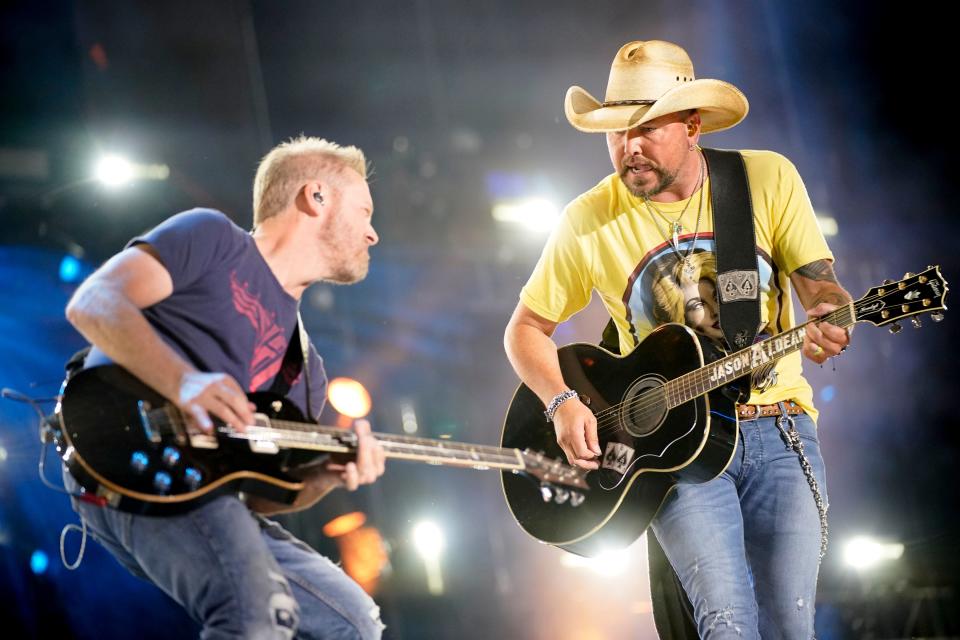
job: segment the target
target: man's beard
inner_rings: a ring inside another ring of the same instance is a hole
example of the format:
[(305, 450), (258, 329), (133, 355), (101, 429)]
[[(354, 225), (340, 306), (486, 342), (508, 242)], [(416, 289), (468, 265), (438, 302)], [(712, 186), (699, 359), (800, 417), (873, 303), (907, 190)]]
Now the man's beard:
[(326, 280), (331, 283), (344, 285), (353, 284), (362, 281), (367, 276), (369, 267), (369, 259), (350, 263), (344, 262), (337, 265), (335, 272)]
[(650, 165), (652, 171), (657, 175), (657, 183), (653, 188), (646, 190), (633, 186), (628, 182), (628, 178), (633, 167), (625, 164), (620, 174), (621, 180), (627, 188), (634, 196), (645, 199), (648, 199), (662, 192), (666, 189), (673, 185), (677, 177), (677, 172), (671, 173), (659, 166)]

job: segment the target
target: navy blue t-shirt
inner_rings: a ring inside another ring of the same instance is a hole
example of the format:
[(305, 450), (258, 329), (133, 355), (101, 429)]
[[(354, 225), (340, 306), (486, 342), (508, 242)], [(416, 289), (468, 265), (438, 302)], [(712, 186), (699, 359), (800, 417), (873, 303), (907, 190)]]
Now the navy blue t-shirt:
[[(304, 375), (280, 370), (287, 347), (296, 330), (298, 302), (285, 291), (267, 264), (251, 236), (218, 211), (207, 209), (194, 209), (173, 216), (145, 234), (130, 241), (128, 247), (143, 243), (151, 245), (172, 278), (173, 292), (169, 297), (143, 310), (145, 317), (171, 347), (202, 371), (226, 373), (236, 379), (246, 391), (268, 390), (279, 373), (292, 385), (288, 396), (304, 413), (306, 409)], [(321, 359), (311, 343), (310, 352), (311, 410), (318, 416), (325, 400), (326, 378)], [(88, 367), (110, 362), (104, 354), (94, 346), (85, 363)]]

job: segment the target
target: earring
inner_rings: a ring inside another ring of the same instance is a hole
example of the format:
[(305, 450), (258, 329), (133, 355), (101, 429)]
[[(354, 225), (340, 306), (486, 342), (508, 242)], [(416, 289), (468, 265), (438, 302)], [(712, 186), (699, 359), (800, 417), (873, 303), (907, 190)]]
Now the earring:
[(322, 205), (324, 204), (324, 200), (322, 194), (318, 192), (317, 192), (313, 194), (313, 198), (320, 204)]

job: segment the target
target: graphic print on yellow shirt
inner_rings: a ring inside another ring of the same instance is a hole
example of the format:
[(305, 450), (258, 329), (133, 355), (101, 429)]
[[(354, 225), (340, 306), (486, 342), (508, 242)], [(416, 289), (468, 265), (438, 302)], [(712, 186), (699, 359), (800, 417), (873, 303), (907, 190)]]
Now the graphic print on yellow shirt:
[[(631, 351), (652, 330), (665, 322), (681, 322), (710, 337), (721, 337), (717, 316), (716, 265), (709, 180), (686, 201), (658, 203), (652, 208), (629, 192), (616, 174), (612, 174), (569, 204), (547, 244), (519, 299), (529, 308), (549, 321), (562, 322), (587, 305), (593, 292), (598, 294), (617, 326), (622, 354)], [(833, 258), (819, 229), (803, 183), (793, 165), (781, 155), (767, 151), (742, 151), (751, 189), (761, 296), (761, 317), (764, 332), (775, 335), (795, 325), (790, 293), (789, 274), (806, 263)], [(794, 399), (816, 417), (810, 385), (803, 379), (799, 351), (780, 360), (776, 367), (776, 384), (751, 395), (750, 403), (764, 404)], [(675, 220), (681, 227), (675, 252), (665, 236)], [(686, 267), (676, 253), (688, 256)]]

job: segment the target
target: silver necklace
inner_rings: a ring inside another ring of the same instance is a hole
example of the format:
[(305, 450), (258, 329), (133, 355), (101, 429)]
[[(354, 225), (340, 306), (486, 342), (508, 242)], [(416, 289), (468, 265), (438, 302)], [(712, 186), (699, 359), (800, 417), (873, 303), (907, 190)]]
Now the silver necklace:
[(662, 237), (668, 243), (682, 265), (682, 274), (690, 280), (696, 275), (694, 265), (689, 261), (697, 242), (702, 215), (703, 207), (705, 172), (705, 162), (701, 152), (700, 154), (700, 172), (698, 184), (700, 195), (693, 240), (685, 255), (679, 250), (679, 232), (683, 229), (679, 221), (689, 207), (692, 197), (687, 202), (677, 219), (672, 222), (672, 237), (668, 237), (660, 225), (654, 211), (670, 223), (670, 218), (654, 206), (648, 198), (644, 198), (643, 202)]

